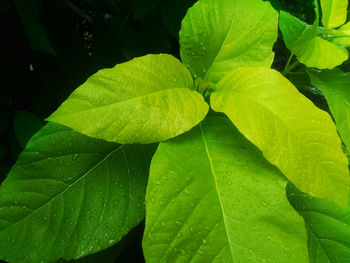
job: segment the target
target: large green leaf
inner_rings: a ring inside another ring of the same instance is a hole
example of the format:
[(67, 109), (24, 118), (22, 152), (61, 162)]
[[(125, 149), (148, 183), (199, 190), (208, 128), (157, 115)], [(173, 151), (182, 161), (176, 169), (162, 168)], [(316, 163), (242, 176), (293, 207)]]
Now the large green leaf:
[(308, 71), (311, 79), (311, 83), (319, 89), (324, 94), (331, 111), (336, 123), (339, 132), (342, 138), (348, 149), (350, 149), (350, 85), (350, 73), (346, 74), (339, 69), (335, 69), (331, 71)]
[(118, 241), (144, 218), (144, 202), (150, 158), (153, 151), (153, 146), (129, 145), (117, 145), (88, 137), (58, 124), (48, 124), (29, 141), (26, 148), (0, 188), (0, 259), (12, 262), (53, 262), (62, 257), (66, 259), (78, 258), (88, 254), (96, 252), (112, 245)]
[(189, 10), (182, 23), (182, 27), (180, 33), (180, 47), (182, 61), (190, 70), (195, 78), (199, 77), (212, 82), (217, 82), (229, 71), (240, 67), (249, 66), (265, 66), (270, 67), (274, 58), (274, 54), (272, 50), (273, 45), (277, 38), (278, 13), (271, 6), (269, 2), (264, 2), (261, 0), (200, 0)]
[(322, 12), (322, 24), (327, 28), (335, 28), (340, 26), (343, 25), (346, 21), (347, 16), (347, 12), (348, 0), (320, 0), (321, 4)]
[(350, 208), (349, 204), (346, 208), (341, 208), (326, 200), (314, 198), (297, 190), (293, 185), (289, 184), (288, 183), (287, 190), (288, 199), (295, 208), (304, 219), (308, 234), (308, 243), (310, 263), (343, 263), (350, 262)]
[(343, 47), (335, 44), (318, 36), (317, 27), (308, 25), (297, 18), (285, 12), (281, 11), (279, 24), (286, 45), (297, 57), (299, 61), (309, 67), (313, 67), (321, 69), (331, 69), (343, 63), (348, 57), (348, 51)]
[(342, 204), (346, 203), (349, 195), (350, 179), (348, 169), (348, 162), (341, 148), (341, 142), (337, 134), (336, 128), (329, 114), (319, 109), (305, 97), (285, 78), (277, 71), (261, 67), (259, 68), (244, 68), (233, 71), (225, 76), (216, 87), (211, 96), (211, 104), (214, 111), (224, 112), (247, 138), (260, 148), (266, 158), (283, 172), (287, 178), (303, 191), (321, 198), (327, 198), (337, 203)]
[(215, 262), (274, 263), (307, 262), (306, 235), (303, 221), (290, 206), (285, 195), (286, 181), (279, 171), (265, 160), (259, 151), (238, 132), (226, 117), (208, 117), (200, 126), (187, 133), (165, 143), (161, 143), (152, 161), (146, 197), (146, 225), (143, 243), (144, 254), (147, 262), (185, 262)]
[(177, 59), (170, 55), (161, 54), (159, 55), (148, 55), (118, 65), (113, 68), (101, 70), (88, 79), (85, 83), (76, 90), (70, 96), (48, 119), (67, 126), (89, 136), (119, 143), (149, 143), (161, 141), (174, 137), (190, 129), (201, 121), (205, 116), (208, 110), (208, 106), (201, 95), (193, 90), (193, 81), (189, 72)]

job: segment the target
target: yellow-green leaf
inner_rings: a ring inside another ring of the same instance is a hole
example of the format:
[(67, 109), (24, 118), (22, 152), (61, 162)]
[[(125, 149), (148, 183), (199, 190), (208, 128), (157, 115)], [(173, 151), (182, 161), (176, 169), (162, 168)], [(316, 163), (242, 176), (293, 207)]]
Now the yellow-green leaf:
[(320, 69), (332, 69), (337, 66), (342, 64), (343, 62), (347, 60), (349, 55), (347, 50), (343, 47), (338, 46), (335, 44), (323, 39), (317, 36), (308, 41), (295, 46), (294, 49), (294, 53), (296, 54), (299, 61), (309, 67), (314, 67)]
[(189, 132), (161, 144), (152, 160), (146, 198), (146, 223), (143, 244), (144, 255), (148, 263), (187, 263), (191, 262), (206, 263), (308, 263), (307, 253), (306, 234), (303, 221), (287, 201), (285, 192), (286, 180), (279, 171), (265, 160), (258, 149), (243, 137), (226, 117), (214, 117), (210, 116)]
[(342, 25), (346, 22), (347, 14), (347, 12), (348, 0), (321, 0), (322, 16), (322, 24), (327, 28), (334, 28), (338, 27)]
[(74, 91), (68, 99), (47, 120), (59, 123), (74, 129), (79, 132), (89, 136), (119, 143), (149, 143), (161, 141), (174, 137), (192, 128), (204, 118), (208, 110), (208, 106), (201, 95), (193, 89), (193, 80), (188, 70), (174, 56), (163, 54), (140, 57), (118, 65), (113, 68), (101, 70), (89, 78), (84, 84)]
[(319, 29), (314, 25), (312, 26), (307, 24), (295, 17), (285, 12), (281, 11), (279, 25), (286, 45), (296, 56), (299, 61), (309, 67), (314, 67), (320, 69), (331, 69), (341, 64), (348, 59), (348, 51), (343, 47), (324, 39), (317, 35)]
[(200, 77), (203, 79), (216, 83), (229, 71), (240, 67), (251, 66), (271, 66), (274, 58), (273, 45), (277, 39), (278, 31), (278, 13), (271, 7), (270, 3), (259, 0), (200, 0), (189, 10), (182, 23), (180, 34), (181, 57), (184, 64), (188, 67), (195, 78)]
[(350, 180), (347, 159), (341, 150), (341, 141), (337, 134), (336, 128), (329, 114), (319, 109), (309, 100), (305, 97), (285, 78), (277, 71), (265, 68), (241, 68), (226, 75), (218, 84), (211, 96), (211, 104), (214, 111), (224, 112), (244, 135), (251, 141), (260, 148), (267, 160), (276, 165), (285, 175), (291, 181), (300, 189), (317, 197), (326, 198), (342, 205), (346, 203), (349, 195)]
[(313, 70), (308, 72), (310, 76), (312, 84), (320, 90), (321, 90), (324, 95), (326, 99), (332, 114), (335, 120), (339, 133), (345, 144), (348, 149), (350, 149), (350, 82), (350, 73), (344, 73), (339, 69), (335, 69), (331, 71), (317, 71)]

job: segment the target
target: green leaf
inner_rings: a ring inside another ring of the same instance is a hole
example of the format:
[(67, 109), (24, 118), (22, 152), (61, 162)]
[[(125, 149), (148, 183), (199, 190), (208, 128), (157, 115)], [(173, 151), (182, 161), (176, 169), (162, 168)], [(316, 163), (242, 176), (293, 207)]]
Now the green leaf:
[(310, 263), (342, 263), (349, 262), (350, 258), (350, 205), (343, 209), (326, 200), (314, 198), (297, 190), (292, 184), (288, 184), (287, 191), (288, 199), (301, 216), (304, 218), (306, 227), (308, 232), (308, 243)]
[(337, 30), (335, 30), (332, 32), (334, 35), (331, 41), (335, 44), (339, 46), (346, 47), (350, 47), (350, 22), (348, 22), (348, 23), (344, 25)]
[(350, 73), (346, 74), (339, 69), (335, 69), (331, 71), (308, 71), (309, 75), (311, 79), (311, 83), (320, 90), (321, 90), (324, 95), (326, 99), (337, 126), (337, 128), (341, 137), (348, 149), (350, 149), (350, 92), (349, 88), (350, 84)]
[(182, 27), (180, 33), (180, 47), (182, 61), (188, 67), (195, 78), (200, 77), (203, 79), (216, 83), (229, 71), (238, 68), (248, 66), (263, 66), (270, 67), (274, 58), (274, 54), (272, 50), (273, 45), (277, 39), (278, 31), (278, 14), (271, 6), (269, 2), (264, 2), (260, 0), (220, 0), (216, 1), (208, 0), (200, 0), (189, 10), (182, 23)]
[(338, 46), (328, 41), (323, 39), (317, 36), (307, 42), (306, 42), (295, 47), (294, 52), (297, 56), (299, 61), (309, 67), (314, 67), (320, 69), (331, 69), (337, 66), (342, 64), (343, 62), (347, 60), (349, 55), (347, 50), (343, 47)]
[(336, 31), (344, 33), (350, 36), (350, 22), (347, 23), (341, 27)]
[(277, 71), (261, 67), (257, 68), (252, 67), (235, 70), (225, 76), (216, 87), (211, 96), (211, 104), (214, 111), (225, 113), (242, 133), (262, 151), (267, 160), (278, 167), (290, 181), (294, 183), (300, 190), (321, 198), (326, 198), (342, 205), (346, 203), (349, 195), (350, 187), (350, 179), (348, 169), (348, 162), (341, 148), (341, 142), (337, 134), (336, 128), (329, 114), (321, 110), (305, 97), (285, 78)]
[(225, 117), (209, 117), (197, 127), (187, 133), (165, 143), (161, 143), (152, 161), (146, 197), (146, 224), (143, 243), (144, 254), (147, 262), (207, 262), (241, 262), (248, 263), (264, 262), (268, 263), (307, 262), (306, 239), (307, 239), (303, 221), (290, 206), (285, 195), (286, 181), (279, 171), (267, 162), (258, 150), (242, 136)]
[(327, 28), (335, 28), (340, 26), (343, 25), (346, 21), (347, 16), (347, 12), (348, 0), (320, 0), (321, 4), (322, 12), (322, 24)]
[(65, 125), (89, 136), (119, 143), (151, 143), (166, 140), (187, 131), (199, 123), (205, 116), (208, 110), (208, 106), (201, 95), (193, 90), (193, 81), (189, 72), (179, 61), (170, 55), (162, 54), (158, 55), (147, 55), (118, 65), (113, 68), (101, 70), (89, 78), (84, 84), (74, 91), (71, 95), (47, 120)]
[(317, 27), (308, 25), (297, 18), (285, 12), (281, 11), (279, 24), (286, 45), (297, 57), (299, 61), (309, 67), (313, 67), (321, 69), (331, 69), (341, 64), (348, 59), (348, 51), (343, 47), (335, 44), (316, 35), (318, 34)]
[(119, 145), (94, 139), (78, 133), (61, 125), (50, 123), (38, 132), (28, 143), (26, 148), (0, 188), (0, 259), (15, 263), (30, 262), (55, 262), (61, 257), (68, 260), (78, 258), (105, 249), (118, 241), (144, 218), (144, 197), (151, 153), (153, 153), (153, 146), (129, 145)]
[(14, 113), (13, 122), (13, 129), (17, 139), (22, 149), (24, 149), (26, 144), (31, 137), (43, 126), (42, 122), (38, 117), (31, 113), (26, 111), (18, 111)]
[(283, 34), (283, 38), (285, 43), (287, 47), (291, 50), (297, 45), (301, 43), (302, 44), (306, 41), (310, 40), (317, 35), (317, 31), (313, 29), (315, 28), (314, 27), (307, 24), (296, 17), (286, 12), (280, 10), (279, 26)]
[(39, 51), (47, 53), (52, 55), (56, 55), (55, 51), (47, 35), (45, 26), (40, 22), (41, 10), (41, 4), (39, 0), (28, 1), (24, 0), (14, 0), (17, 9), (21, 17), (23, 24), (25, 30), (29, 41), (32, 48)]
[(343, 37), (334, 37), (336, 38), (332, 39), (332, 43), (336, 44), (338, 46), (348, 48), (350, 47), (350, 34), (349, 36)]

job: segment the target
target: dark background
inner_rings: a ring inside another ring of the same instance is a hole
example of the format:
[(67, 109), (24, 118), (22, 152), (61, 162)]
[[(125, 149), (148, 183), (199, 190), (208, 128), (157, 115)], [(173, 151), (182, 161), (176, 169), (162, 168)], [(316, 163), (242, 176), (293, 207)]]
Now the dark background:
[[(109, 67), (132, 58), (150, 53), (168, 53), (179, 57), (178, 31), (187, 9), (192, 6), (195, 0), (13, 0), (0, 0), (0, 61), (1, 65), (0, 110), (0, 182), (4, 179), (30, 137), (45, 124), (44, 119), (50, 115), (71, 92), (99, 69)], [(124, 239), (122, 243), (94, 257), (85, 258), (81, 262), (113, 262), (117, 256), (117, 262), (143, 262), (141, 247), (142, 225)], [(313, 0), (269, 0), (275, 8), (286, 10), (312, 24), (314, 16)], [(274, 67), (281, 70), (289, 56), (281, 38), (274, 47), (277, 52)]]

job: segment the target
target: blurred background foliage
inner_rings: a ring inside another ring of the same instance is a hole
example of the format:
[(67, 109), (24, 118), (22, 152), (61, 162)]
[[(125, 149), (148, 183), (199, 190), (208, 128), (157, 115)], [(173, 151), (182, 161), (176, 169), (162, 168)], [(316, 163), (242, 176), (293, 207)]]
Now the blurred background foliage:
[[(71, 92), (99, 69), (109, 67), (132, 58), (150, 53), (169, 53), (179, 58), (178, 32), (187, 9), (194, 4), (197, 0), (0, 0), (0, 31), (2, 48), (0, 49), (2, 85), (0, 91), (0, 182), (2, 181), (31, 136), (45, 124), (44, 119), (51, 114)], [(134, 231), (114, 247), (98, 254), (81, 260), (78, 262), (114, 262), (117, 257), (117, 262), (143, 262), (140, 243), (142, 231)], [(310, 23), (314, 20), (313, 0), (269, 0), (277, 10), (284, 9)], [(280, 38), (275, 47), (279, 55), (275, 60), (274, 67), (281, 70), (290, 54)]]

